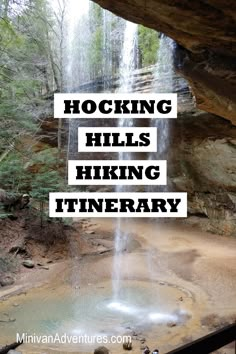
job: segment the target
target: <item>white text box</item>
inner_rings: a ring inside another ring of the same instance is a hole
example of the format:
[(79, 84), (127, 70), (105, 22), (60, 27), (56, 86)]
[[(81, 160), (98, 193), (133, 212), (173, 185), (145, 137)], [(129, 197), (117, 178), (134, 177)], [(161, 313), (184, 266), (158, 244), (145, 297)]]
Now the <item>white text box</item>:
[[(157, 128), (135, 127), (82, 127), (78, 129), (78, 151), (81, 152), (157, 152)], [(101, 146), (96, 146), (94, 141), (90, 144), (93, 146), (87, 146), (90, 142), (90, 137), (95, 138), (101, 143)], [(139, 146), (127, 146), (128, 140), (129, 142), (132, 136), (132, 142)], [(119, 146), (113, 146), (118, 142)]]
[(177, 94), (173, 93), (159, 94), (154, 93), (148, 94), (126, 93), (125, 94), (119, 93), (58, 93), (54, 95), (54, 118), (177, 118)]
[(131, 192), (127, 193), (123, 192), (124, 193), (50, 193), (49, 200), (49, 213), (50, 217), (107, 217), (159, 217), (161, 218), (166, 217), (187, 217), (187, 193), (135, 193)]
[(166, 185), (167, 177), (167, 163), (163, 160), (122, 160), (124, 161), (116, 160), (86, 160), (80, 161), (72, 160), (68, 162), (68, 184), (71, 185)]

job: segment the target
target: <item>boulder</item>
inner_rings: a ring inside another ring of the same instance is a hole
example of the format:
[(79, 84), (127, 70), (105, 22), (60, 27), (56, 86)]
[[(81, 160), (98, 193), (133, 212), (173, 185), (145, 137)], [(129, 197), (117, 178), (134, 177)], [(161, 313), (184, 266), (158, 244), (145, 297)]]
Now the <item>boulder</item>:
[(3, 288), (5, 286), (9, 286), (13, 284), (14, 284), (15, 280), (14, 279), (11, 275), (3, 275), (1, 276), (0, 277), (0, 284)]
[[(0, 202), (3, 206), (6, 212), (11, 212), (12, 208), (14, 210), (19, 210), (24, 209), (28, 205), (30, 201), (30, 197), (28, 194), (12, 193), (6, 192), (5, 190), (1, 189), (0, 190)], [(13, 217), (15, 216), (13, 215), (12, 215)]]
[(126, 350), (131, 351), (132, 349), (132, 342), (128, 341), (130, 342), (127, 342), (123, 343), (123, 349)]
[(147, 345), (144, 349), (142, 354), (150, 354), (151, 352), (148, 346)]
[(22, 261), (22, 265), (27, 268), (31, 268), (30, 269), (35, 267), (35, 265), (34, 261), (27, 259), (29, 260), (26, 260)]
[(103, 346), (99, 347), (98, 348), (94, 350), (94, 354), (109, 354), (109, 350), (105, 347)]
[(96, 234), (95, 233), (95, 231), (89, 230), (85, 231), (85, 234), (90, 235)]

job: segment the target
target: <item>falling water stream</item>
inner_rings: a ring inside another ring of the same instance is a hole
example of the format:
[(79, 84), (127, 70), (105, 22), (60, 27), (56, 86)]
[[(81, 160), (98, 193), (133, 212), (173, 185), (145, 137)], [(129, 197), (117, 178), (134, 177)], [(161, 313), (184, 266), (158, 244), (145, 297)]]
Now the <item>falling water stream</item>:
[[(88, 82), (90, 79), (90, 68), (88, 58), (90, 41), (89, 16), (89, 0), (83, 0), (83, 2), (76, 0), (68, 0), (67, 7), (68, 8), (67, 19), (66, 47), (67, 57), (65, 68), (65, 72), (66, 92), (75, 92), (80, 82)], [(67, 152), (68, 159), (74, 159), (76, 156), (76, 148), (78, 140), (78, 133), (79, 119), (70, 119), (69, 122), (68, 147), (68, 154)]]
[[(161, 34), (159, 46), (157, 56), (157, 63), (154, 70), (154, 78), (152, 86), (152, 91), (158, 93), (174, 93), (174, 74), (173, 55), (174, 43), (172, 39), (162, 34)], [(168, 156), (168, 149), (170, 142), (170, 125), (168, 119), (156, 119), (154, 118), (150, 120), (150, 125), (157, 128), (158, 139), (157, 148), (157, 152), (149, 153), (149, 160), (167, 160)], [(146, 253), (147, 265), (150, 279), (151, 283), (155, 277), (156, 273), (155, 260), (155, 250), (149, 248)], [(168, 184), (165, 186), (147, 186), (147, 192), (168, 192)]]
[[(127, 21), (125, 26), (123, 46), (120, 69), (120, 85), (118, 91), (120, 93), (127, 93), (132, 92), (134, 76), (132, 75), (135, 68), (135, 62), (137, 46), (137, 32), (138, 28), (137, 24), (132, 23)], [(118, 218), (116, 227), (115, 236), (115, 248), (113, 270), (113, 296), (114, 304), (118, 304), (116, 305), (119, 306), (119, 300), (120, 296), (122, 279), (122, 257), (126, 249), (128, 237), (129, 230), (122, 228), (124, 221)], [(118, 123), (120, 127), (133, 127), (133, 119), (124, 117), (125, 118), (120, 118)], [(118, 157), (119, 160), (131, 160), (131, 153), (127, 152), (119, 152)], [(129, 190), (126, 186), (120, 185), (116, 187), (116, 192), (125, 192)]]
[[(173, 51), (174, 43), (172, 39), (162, 34), (160, 39), (160, 43), (159, 47), (158, 54), (157, 64), (155, 68), (153, 86), (153, 92), (160, 93), (174, 93), (174, 76), (173, 55)], [(150, 153), (149, 158), (151, 160), (156, 158), (159, 159), (167, 159), (167, 153), (170, 140), (169, 133), (170, 135), (170, 127), (168, 119), (155, 119), (155, 118), (151, 120), (151, 125), (157, 127), (158, 136), (157, 153)]]
[(112, 22), (113, 16), (111, 12), (103, 10), (103, 68), (104, 88), (104, 92), (109, 91), (110, 83), (111, 78), (112, 80), (113, 68), (112, 47), (112, 40), (111, 36), (112, 32)]

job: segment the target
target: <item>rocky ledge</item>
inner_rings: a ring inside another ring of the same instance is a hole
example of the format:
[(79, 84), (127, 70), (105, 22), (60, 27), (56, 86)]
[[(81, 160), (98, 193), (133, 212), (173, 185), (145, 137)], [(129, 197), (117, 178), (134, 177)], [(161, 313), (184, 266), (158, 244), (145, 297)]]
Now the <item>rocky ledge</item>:
[(236, 2), (232, 0), (225, 1), (221, 0), (204, 0), (200, 1), (176, 0), (93, 0), (103, 7), (128, 20), (139, 23), (164, 33), (175, 40), (178, 44), (176, 51), (176, 66), (178, 70), (189, 82), (196, 99), (197, 104), (200, 109), (210, 112), (228, 119), (236, 125)]
[(188, 209), (189, 215), (196, 215), (205, 218), (204, 223), (204, 228), (212, 232), (227, 235), (236, 235), (236, 160), (235, 156), (236, 150), (236, 127), (226, 120), (211, 114), (198, 111), (192, 114), (188, 112), (181, 114), (177, 120), (173, 120), (170, 125), (172, 140), (170, 146), (168, 159), (169, 181), (170, 190), (188, 192)]

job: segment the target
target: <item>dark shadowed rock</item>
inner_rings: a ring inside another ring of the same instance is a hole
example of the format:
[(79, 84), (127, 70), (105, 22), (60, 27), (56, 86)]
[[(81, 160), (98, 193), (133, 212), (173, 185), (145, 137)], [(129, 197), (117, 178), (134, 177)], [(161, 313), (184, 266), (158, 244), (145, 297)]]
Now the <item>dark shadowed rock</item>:
[(123, 343), (123, 349), (126, 350), (131, 351), (132, 349), (132, 342), (128, 341), (128, 342)]
[(14, 278), (12, 276), (8, 275), (3, 275), (1, 276), (0, 274), (0, 284), (3, 288), (5, 286), (9, 286), (13, 284), (14, 284)]
[(109, 354), (109, 351), (106, 347), (102, 346), (100, 348), (99, 346), (96, 350), (95, 348), (94, 354)]

